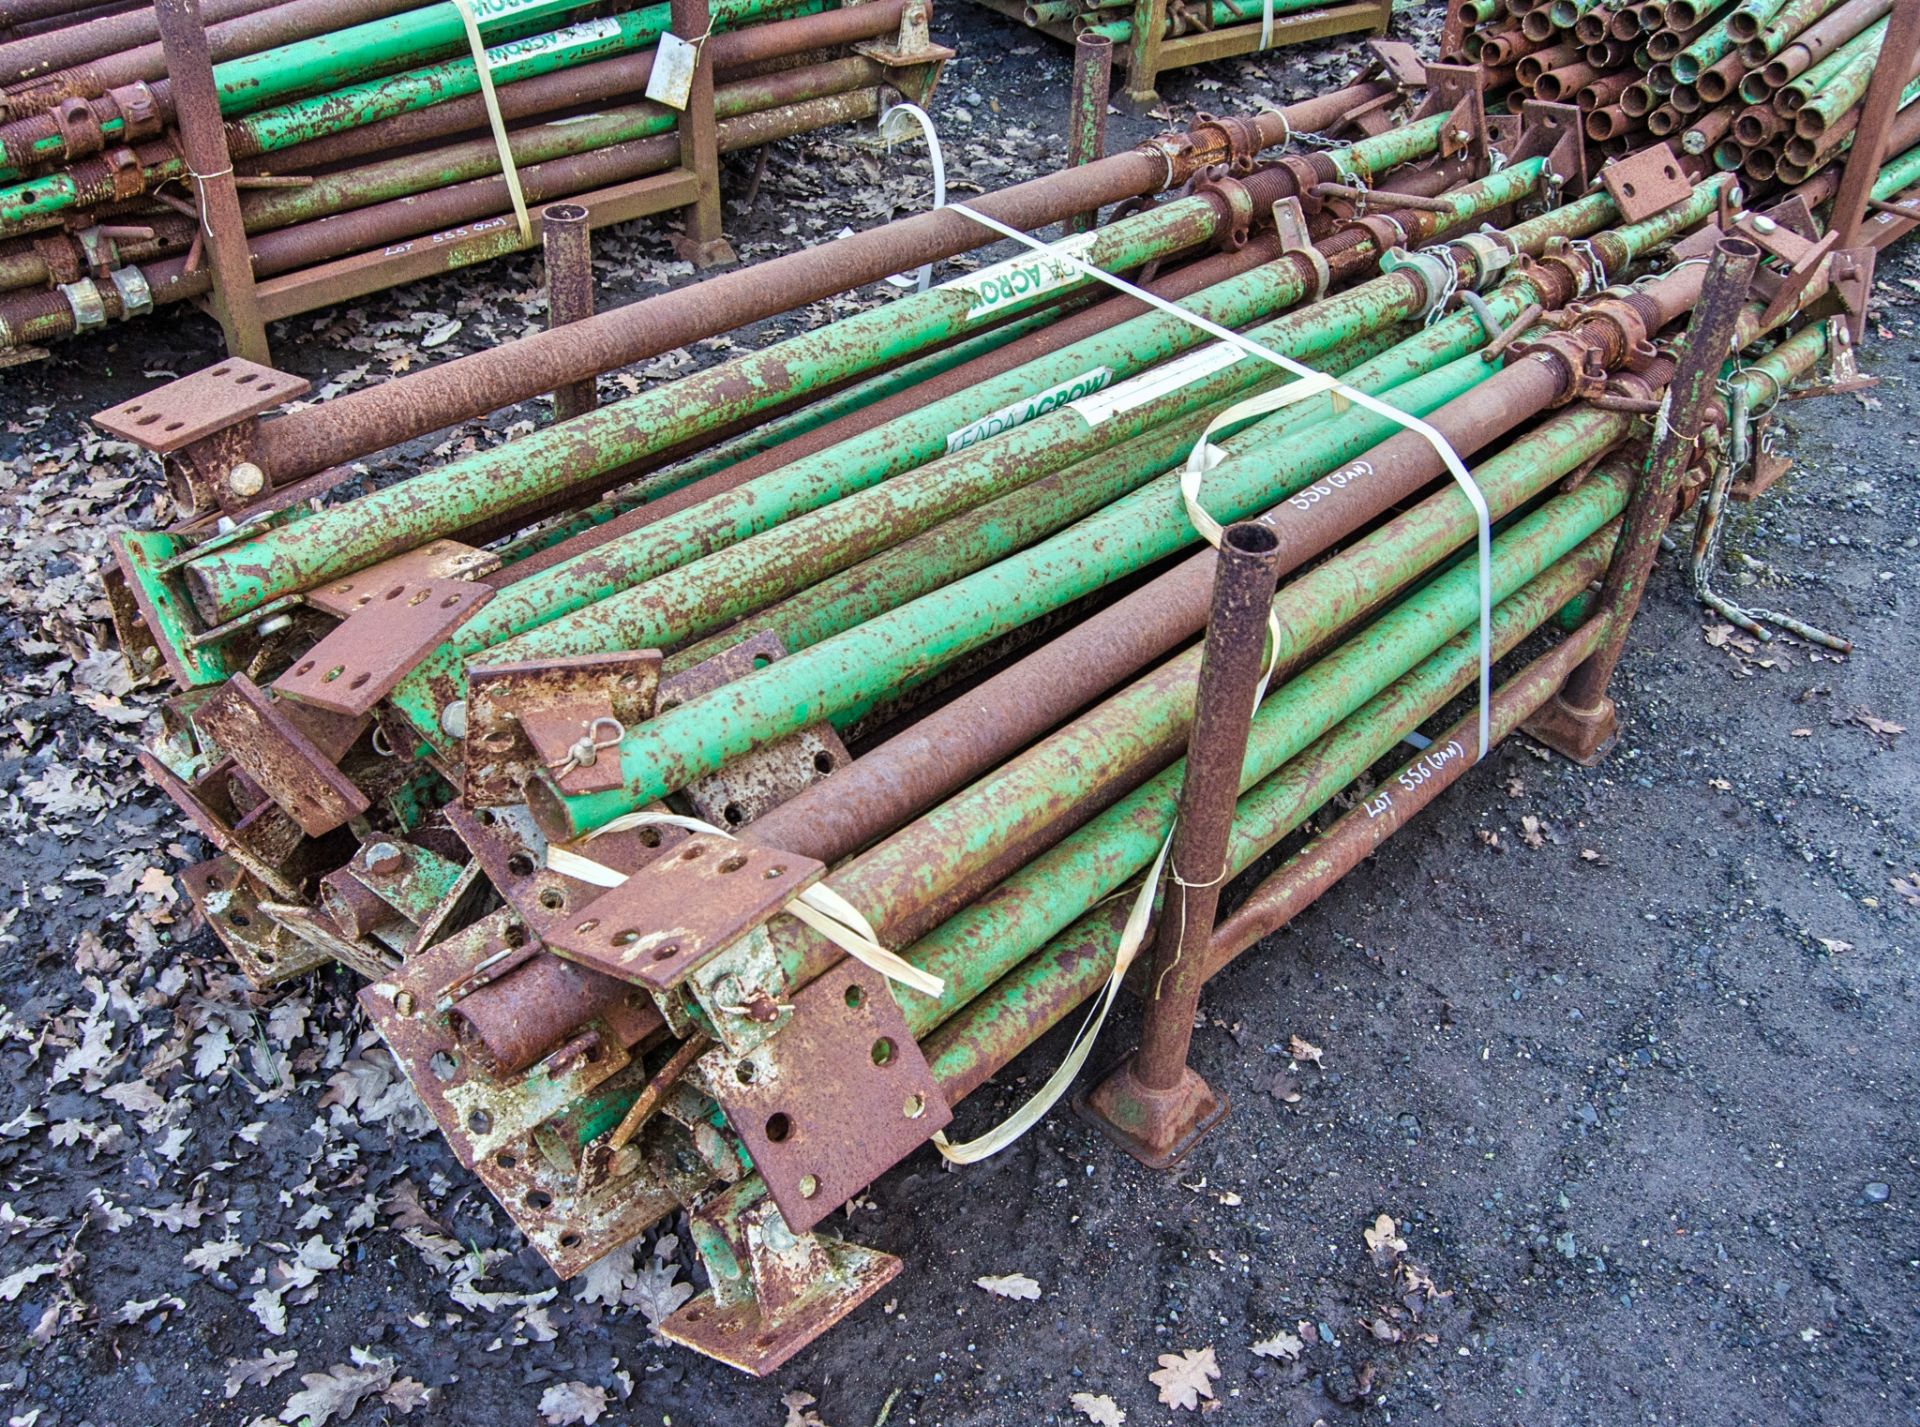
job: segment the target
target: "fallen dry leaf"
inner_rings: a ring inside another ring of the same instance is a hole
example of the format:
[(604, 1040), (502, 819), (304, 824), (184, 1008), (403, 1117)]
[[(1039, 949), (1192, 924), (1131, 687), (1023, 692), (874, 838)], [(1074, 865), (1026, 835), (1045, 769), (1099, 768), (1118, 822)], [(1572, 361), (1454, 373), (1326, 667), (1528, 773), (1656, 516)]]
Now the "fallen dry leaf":
[(544, 1420), (553, 1427), (569, 1427), (573, 1424), (592, 1424), (606, 1412), (608, 1394), (604, 1389), (578, 1381), (568, 1381), (547, 1386), (539, 1402), (539, 1410)]
[(1362, 1233), (1369, 1250), (1377, 1260), (1384, 1262), (1405, 1251), (1407, 1246), (1398, 1231), (1398, 1227), (1392, 1216), (1382, 1213)]
[(1790, 730), (1790, 736), (1796, 738), (1808, 738), (1812, 736), (1813, 730), (1809, 727), (1801, 727)]
[(783, 1395), (781, 1402), (788, 1412), (783, 1427), (828, 1427), (812, 1408), (817, 1400), (812, 1394), (797, 1389)]
[(1304, 1342), (1299, 1336), (1281, 1329), (1268, 1338), (1255, 1341), (1249, 1350), (1256, 1356), (1281, 1359), (1290, 1362), (1298, 1359), (1304, 1349)]
[(1591, 863), (1600, 863), (1604, 860), (1602, 854), (1597, 850), (1590, 848), (1582, 848), (1579, 855), (1582, 860)]
[(1541, 832), (1541, 823), (1537, 817), (1529, 815), (1521, 817), (1522, 840), (1530, 848), (1540, 848), (1544, 846), (1545, 840)]
[(279, 1414), (280, 1421), (299, 1424), (303, 1427), (322, 1427), (335, 1418), (343, 1420), (352, 1414), (364, 1397), (385, 1390), (393, 1378), (394, 1366), (391, 1360), (370, 1360), (362, 1365), (337, 1364), (325, 1372), (303, 1374), (301, 1380), (305, 1386), (290, 1398)]
[(1837, 954), (1854, 951), (1854, 945), (1843, 940), (1825, 937), (1816, 937), (1816, 939), (1829, 954)]
[(1323, 1059), (1324, 1051), (1319, 1047), (1297, 1035), (1291, 1035), (1289, 1041), (1289, 1054), (1296, 1061), (1309, 1062), (1324, 1070)]
[(1077, 1391), (1070, 1396), (1070, 1403), (1097, 1427), (1122, 1427), (1126, 1419), (1126, 1414), (1110, 1396)]
[(262, 1357), (246, 1360), (230, 1360), (228, 1375), (225, 1382), (225, 1396), (229, 1399), (236, 1397), (245, 1386), (263, 1386), (293, 1367), (298, 1357), (297, 1351), (268, 1349)]
[(1202, 1348), (1159, 1355), (1160, 1370), (1149, 1374), (1149, 1380), (1159, 1388), (1159, 1401), (1171, 1408), (1197, 1410), (1201, 1398), (1213, 1398), (1212, 1380), (1222, 1376), (1212, 1346)]
[(1037, 1281), (1024, 1274), (1015, 1273), (1001, 1276), (983, 1276), (975, 1280), (976, 1285), (993, 1295), (1009, 1299), (1022, 1300), (1038, 1299), (1041, 1295), (1041, 1289)]

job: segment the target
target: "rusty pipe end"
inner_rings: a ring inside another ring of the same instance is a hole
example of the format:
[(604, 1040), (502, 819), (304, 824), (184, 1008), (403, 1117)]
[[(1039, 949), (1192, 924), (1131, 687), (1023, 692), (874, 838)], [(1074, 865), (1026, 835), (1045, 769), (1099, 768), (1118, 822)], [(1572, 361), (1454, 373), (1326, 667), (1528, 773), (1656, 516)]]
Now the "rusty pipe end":
[(584, 205), (568, 202), (549, 204), (541, 212), (543, 231), (583, 227), (589, 222), (590, 212)]

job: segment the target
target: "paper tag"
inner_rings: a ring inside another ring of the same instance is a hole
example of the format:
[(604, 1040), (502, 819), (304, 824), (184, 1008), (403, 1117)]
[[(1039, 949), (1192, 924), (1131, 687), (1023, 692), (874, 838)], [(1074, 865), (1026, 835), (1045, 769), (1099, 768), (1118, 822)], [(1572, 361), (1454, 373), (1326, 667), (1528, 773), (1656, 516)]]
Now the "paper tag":
[(969, 321), (1082, 280), (1081, 271), (1055, 254), (1066, 254), (1083, 259), (1100, 235), (1089, 232), (1056, 242), (1049, 253), (1031, 253), (989, 266), (940, 286), (970, 293), (976, 301), (965, 315)]
[(1113, 369), (1101, 366), (1025, 399), (1008, 405), (950, 433), (946, 442), (946, 452), (951, 454), (1043, 415), (1055, 409), (1096, 392), (1110, 384), (1113, 378)]
[(504, 82), (511, 82), (513, 76), (499, 74), (514, 65), (552, 51), (586, 45), (617, 37), (621, 31), (618, 22), (610, 18), (602, 18), (567, 27), (559, 30), (525, 37), (488, 48), (485, 52), (489, 69)]
[(1116, 386), (1110, 391), (1072, 402), (1071, 406), (1092, 427), (1137, 408), (1242, 361), (1244, 354), (1224, 343), (1215, 343), (1197, 349)]
[(683, 111), (689, 101), (698, 55), (698, 47), (670, 32), (663, 32), (660, 37), (654, 63), (645, 92), (646, 99)]

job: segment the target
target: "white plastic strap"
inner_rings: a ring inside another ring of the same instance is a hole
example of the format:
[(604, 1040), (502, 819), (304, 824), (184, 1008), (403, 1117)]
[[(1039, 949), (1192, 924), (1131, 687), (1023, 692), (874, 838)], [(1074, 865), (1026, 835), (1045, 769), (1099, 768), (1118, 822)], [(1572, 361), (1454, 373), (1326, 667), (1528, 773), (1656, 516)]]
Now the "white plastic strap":
[(1261, 32), (1258, 45), (1259, 51), (1264, 51), (1272, 47), (1274, 19), (1274, 0), (1263, 0)]
[[(1209, 439), (1217, 429), (1326, 392), (1380, 414), (1427, 439), (1471, 502), (1477, 515), (1480, 588), (1480, 687), (1479, 726), (1481, 757), (1489, 746), (1491, 588), (1490, 511), (1480, 490), (1451, 444), (1428, 424), (1342, 382), (1066, 254), (1066, 261), (1091, 277), (1196, 326), (1246, 354), (1260, 358), (1298, 377), (1297, 381), (1233, 405), (1210, 422), (1184, 468), (1179, 486), (1189, 519), (1210, 545), (1218, 548), (1225, 529), (1199, 503), (1201, 477), (1221, 458)], [(981, 1162), (1016, 1141), (1054, 1106), (1084, 1067), (1129, 969), (1144, 944), (1152, 907), (1177, 829), (1169, 830), (1129, 909), (1109, 976), (1060, 1065), (1044, 1084), (1008, 1118), (981, 1136), (955, 1145), (941, 1131), (932, 1137), (937, 1150), (952, 1164)], [(963, 205), (950, 206), (992, 230), (1050, 255), (1058, 250)], [(1266, 695), (1280, 641), (1277, 614), (1269, 608), (1269, 661), (1253, 696), (1256, 710)], [(1184, 888), (1187, 884), (1175, 870), (1170, 880)]]
[[(895, 141), (896, 117), (904, 115), (914, 120), (926, 141), (932, 167), (933, 189), (933, 205), (936, 210), (946, 206), (946, 184), (943, 155), (933, 119), (919, 106), (906, 101), (890, 106), (880, 125), (880, 136), (890, 144)], [(885, 279), (891, 285), (902, 288), (914, 288), (921, 293), (927, 291), (931, 282), (932, 265), (930, 261), (919, 268), (916, 280), (898, 274)]]
[(506, 183), (522, 240), (531, 242), (532, 227), (503, 115), (495, 91), (487, 49), (481, 34), (481, 22), (474, 13), (473, 0), (452, 0), (465, 28), (480, 90), (495, 143), (503, 177)]
[[(850, 901), (821, 882), (814, 884), (785, 906), (786, 910), (877, 973), (934, 999), (944, 994), (945, 980), (917, 968), (880, 944), (876, 930)], [(545, 861), (550, 870), (599, 886), (614, 887), (626, 882), (628, 876), (560, 845), (549, 844)], [(642, 811), (618, 817), (587, 834), (588, 839), (645, 826), (669, 826), (734, 839), (733, 833), (698, 818), (669, 813)]]
[[(1480, 596), (1479, 629), (1480, 666), (1478, 724), (1479, 757), (1484, 757), (1490, 745), (1491, 653), (1491, 516), (1486, 500), (1464, 462), (1442, 434), (1425, 421), (1213, 321), (1091, 265), (1059, 245), (1049, 245), (963, 204), (950, 204), (949, 209), (1078, 271), (1081, 275), (1103, 283), (1150, 306), (1186, 322), (1248, 355), (1263, 360), (1300, 379), (1272, 394), (1286, 404), (1327, 390), (1422, 437), (1431, 445), (1451, 477), (1467, 497), (1476, 514)], [(1190, 515), (1198, 510), (1197, 492), (1186, 500)]]

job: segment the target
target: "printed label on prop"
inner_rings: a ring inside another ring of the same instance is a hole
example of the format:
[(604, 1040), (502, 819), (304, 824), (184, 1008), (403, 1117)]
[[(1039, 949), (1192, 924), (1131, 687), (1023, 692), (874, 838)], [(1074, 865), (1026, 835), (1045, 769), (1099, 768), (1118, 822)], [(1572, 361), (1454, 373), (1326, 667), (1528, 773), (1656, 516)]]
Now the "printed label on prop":
[[(1449, 739), (1445, 745), (1429, 748), (1421, 758), (1400, 772), (1395, 781), (1409, 794), (1417, 792), (1421, 786), (1433, 779), (1449, 764), (1468, 756), (1467, 751), (1457, 740)], [(1393, 811), (1393, 790), (1389, 786), (1367, 802), (1365, 806), (1369, 818), (1374, 820)]]
[(950, 281), (940, 286), (972, 294), (975, 303), (965, 315), (969, 321), (1042, 295), (1081, 279), (1078, 270), (1055, 253), (1083, 258), (1098, 237), (1094, 232), (1070, 237), (1052, 245), (1054, 253), (1044, 254), (1031, 252)]
[(1288, 498), (1288, 504), (1302, 511), (1310, 510), (1322, 500), (1375, 473), (1376, 469), (1372, 462), (1362, 458), (1341, 467), (1320, 481)]
[(610, 18), (602, 18), (550, 32), (526, 37), (487, 48), (485, 52), (489, 71), (496, 72), (546, 53), (581, 46), (616, 37), (621, 33), (618, 22)]
[(1073, 402), (1072, 406), (1091, 427), (1142, 406), (1224, 369), (1242, 360), (1242, 353), (1226, 343), (1213, 343), (1177, 358), (1101, 393)]
[(998, 410), (950, 433), (946, 443), (947, 454), (951, 454), (1041, 416), (1057, 408), (1100, 390), (1111, 382), (1114, 374), (1111, 368), (1100, 367)]
[(464, 7), (477, 23), (483, 26), (492, 22), (511, 17), (526, 17), (550, 10), (563, 10), (578, 0), (466, 0)]

